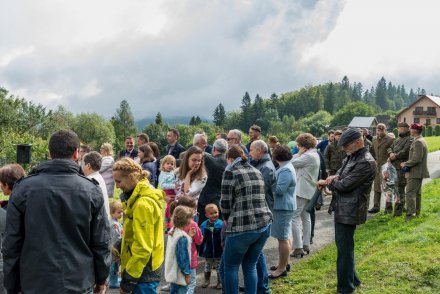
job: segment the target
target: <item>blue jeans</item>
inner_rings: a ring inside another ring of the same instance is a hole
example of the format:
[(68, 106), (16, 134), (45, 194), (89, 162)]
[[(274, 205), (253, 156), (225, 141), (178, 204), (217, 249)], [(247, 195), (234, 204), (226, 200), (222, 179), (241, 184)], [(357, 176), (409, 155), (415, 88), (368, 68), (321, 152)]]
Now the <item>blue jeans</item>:
[(140, 282), (142, 283), (138, 283), (132, 293), (133, 294), (157, 294), (157, 288), (159, 284), (159, 282), (151, 282), (145, 283), (147, 282)]
[(170, 285), (170, 294), (186, 294), (187, 292), (188, 286), (184, 286), (172, 283)]
[(268, 277), (268, 274), (266, 260), (263, 250), (261, 253), (258, 259), (256, 267), (258, 279), (257, 286), (257, 293), (260, 294), (266, 294), (270, 293)]
[(118, 276), (119, 266), (119, 262), (112, 262), (111, 264), (109, 276), (109, 287), (112, 288), (119, 288), (120, 286), (119, 278)]
[(358, 286), (362, 283), (359, 279), (355, 270), (354, 249), (354, 236), (356, 225), (352, 225), (335, 222), (335, 241), (337, 248), (337, 288), (338, 292), (343, 293), (351, 293), (356, 289), (354, 288)]
[(196, 269), (191, 269), (191, 278), (190, 283), (187, 287), (187, 294), (193, 294), (196, 286)]
[(270, 235), (270, 230), (271, 224), (267, 226), (257, 230), (238, 233), (228, 233), (226, 239), (222, 259), (223, 265), (224, 267), (221, 272), (222, 276), (222, 281), (224, 292), (230, 294), (238, 294), (239, 290), (238, 277), (239, 266), (242, 266), (244, 281), (245, 293), (253, 294), (257, 293), (257, 274), (256, 265), (266, 241)]

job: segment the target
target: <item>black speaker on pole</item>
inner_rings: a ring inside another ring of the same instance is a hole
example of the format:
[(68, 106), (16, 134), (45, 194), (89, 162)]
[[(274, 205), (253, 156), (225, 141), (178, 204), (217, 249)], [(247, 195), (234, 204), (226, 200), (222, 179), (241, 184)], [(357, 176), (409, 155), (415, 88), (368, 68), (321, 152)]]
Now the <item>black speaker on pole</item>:
[(31, 160), (31, 153), (32, 153), (31, 149), (32, 145), (30, 144), (17, 144), (17, 163), (26, 164), (30, 164)]

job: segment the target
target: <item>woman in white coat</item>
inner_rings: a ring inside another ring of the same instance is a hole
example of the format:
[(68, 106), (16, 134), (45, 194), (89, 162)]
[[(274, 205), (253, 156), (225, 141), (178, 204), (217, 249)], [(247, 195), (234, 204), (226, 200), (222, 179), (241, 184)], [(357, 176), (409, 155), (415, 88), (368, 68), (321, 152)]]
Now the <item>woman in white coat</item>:
[(300, 134), (296, 139), (299, 152), (294, 155), (291, 161), (295, 169), (297, 178), (296, 191), (296, 200), (297, 206), (292, 219), (293, 251), (291, 255), (293, 257), (299, 258), (303, 256), (305, 252), (310, 253), (310, 241), (311, 227), (310, 214), (304, 209), (314, 194), (319, 173), (320, 161), (319, 156), (315, 147), (317, 143), (316, 137), (308, 133)]
[(103, 143), (100, 149), (100, 153), (102, 157), (102, 163), (101, 168), (99, 171), (105, 182), (108, 195), (109, 198), (112, 198), (114, 193), (114, 181), (112, 173), (112, 169), (115, 161), (114, 162), (113, 155), (113, 149), (111, 144), (107, 143)]

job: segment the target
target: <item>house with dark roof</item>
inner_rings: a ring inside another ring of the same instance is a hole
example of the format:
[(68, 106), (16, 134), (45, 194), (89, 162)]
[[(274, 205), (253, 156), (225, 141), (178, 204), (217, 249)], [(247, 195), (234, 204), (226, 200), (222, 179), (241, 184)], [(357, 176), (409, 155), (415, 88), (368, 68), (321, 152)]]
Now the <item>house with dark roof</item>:
[(409, 124), (418, 123), (426, 126), (440, 124), (440, 97), (428, 95), (419, 95), (416, 100), (410, 105), (406, 108), (400, 111), (397, 115), (397, 122), (405, 122)]

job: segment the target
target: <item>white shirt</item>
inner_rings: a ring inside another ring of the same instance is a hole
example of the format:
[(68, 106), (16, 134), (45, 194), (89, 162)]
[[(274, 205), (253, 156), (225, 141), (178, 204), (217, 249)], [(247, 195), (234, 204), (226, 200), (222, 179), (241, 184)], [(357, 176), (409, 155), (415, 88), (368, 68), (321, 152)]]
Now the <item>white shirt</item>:
[(91, 179), (95, 179), (99, 184), (100, 189), (101, 188), (104, 199), (104, 204), (107, 215), (110, 220), (110, 213), (109, 200), (106, 185), (104, 180), (99, 171), (97, 171), (88, 175), (87, 178)]

